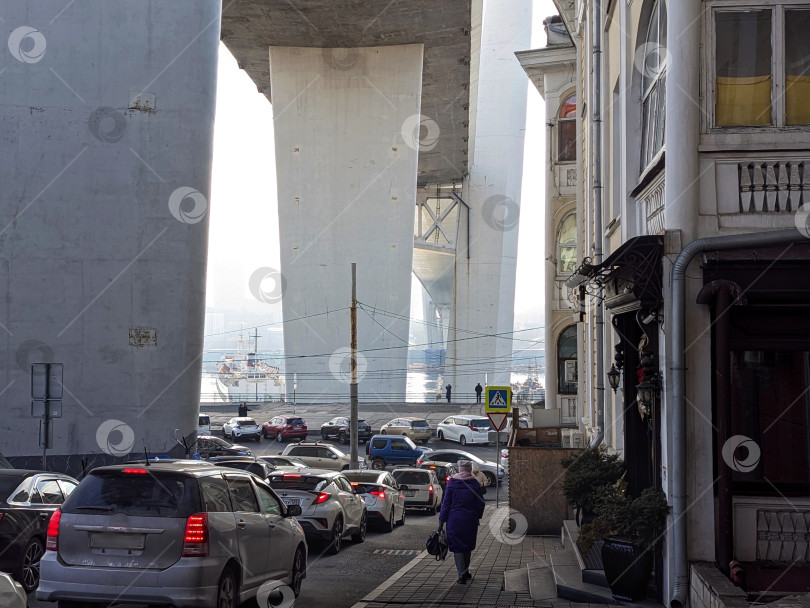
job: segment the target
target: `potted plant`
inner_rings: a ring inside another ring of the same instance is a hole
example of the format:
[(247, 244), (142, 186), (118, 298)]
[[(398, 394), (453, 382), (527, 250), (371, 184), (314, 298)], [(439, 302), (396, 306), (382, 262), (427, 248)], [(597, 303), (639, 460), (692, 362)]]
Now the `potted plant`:
[(563, 493), (568, 503), (577, 509), (577, 524), (581, 525), (583, 521), (587, 521), (593, 516), (594, 496), (602, 488), (613, 484), (621, 478), (624, 473), (624, 465), (618, 454), (609, 454), (604, 446), (596, 448), (588, 448), (564, 459), (560, 462), (565, 469), (565, 475), (563, 483)]
[(600, 539), (604, 541), (601, 551), (605, 575), (615, 599), (634, 602), (644, 598), (653, 563), (654, 548), (664, 532), (669, 508), (663, 491), (657, 488), (647, 488), (635, 499), (626, 492), (626, 482), (621, 480), (613, 485), (602, 488), (595, 498), (595, 518), (589, 523), (583, 525), (578, 540), (580, 547), (587, 552), (595, 541)]

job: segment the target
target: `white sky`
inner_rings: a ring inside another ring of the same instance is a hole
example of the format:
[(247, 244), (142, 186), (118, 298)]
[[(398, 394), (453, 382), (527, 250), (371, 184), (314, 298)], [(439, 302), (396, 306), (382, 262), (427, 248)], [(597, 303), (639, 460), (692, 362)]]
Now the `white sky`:
[[(220, 49), (210, 218), (207, 305), (211, 307), (241, 309), (252, 312), (270, 311), (268, 305), (259, 303), (248, 291), (248, 279), (253, 271), (261, 267), (280, 268), (273, 136), (272, 107), (221, 43)], [(543, 303), (544, 215), (545, 113), (542, 98), (526, 77), (528, 101), (515, 302), (516, 323), (534, 327), (542, 324)], [(551, 0), (534, 0), (532, 49), (546, 44), (541, 20), (557, 12)], [(421, 317), (421, 307), (412, 308), (411, 317)], [(276, 318), (267, 322), (280, 320), (280, 304), (275, 312)]]

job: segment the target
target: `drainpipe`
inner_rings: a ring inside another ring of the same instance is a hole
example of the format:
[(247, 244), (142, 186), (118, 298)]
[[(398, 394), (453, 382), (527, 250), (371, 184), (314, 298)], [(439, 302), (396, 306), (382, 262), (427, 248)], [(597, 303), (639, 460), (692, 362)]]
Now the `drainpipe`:
[[(592, 33), (593, 59), (592, 91), (593, 125), (593, 165), (592, 169), (593, 179), (594, 223), (594, 261), (597, 266), (601, 264), (603, 252), (602, 183), (602, 126), (601, 85), (602, 73), (601, 66), (602, 4), (601, 0), (595, 0), (593, 4)], [(596, 328), (596, 429), (597, 433), (590, 447), (596, 447), (604, 441), (604, 427), (605, 393), (604, 380), (604, 315), (603, 298), (597, 297), (595, 322)]]
[(686, 270), (693, 258), (701, 252), (708, 251), (761, 247), (807, 241), (809, 236), (795, 229), (768, 232), (750, 233), (696, 239), (685, 246), (674, 262), (671, 273), (672, 309), (672, 335), (670, 359), (672, 363), (670, 374), (672, 385), (672, 440), (673, 444), (672, 483), (672, 509), (673, 523), (672, 528), (674, 568), (674, 585), (672, 589), (670, 608), (682, 608), (687, 605), (689, 585), (686, 518), (686, 459), (685, 346), (686, 342), (685, 311)]

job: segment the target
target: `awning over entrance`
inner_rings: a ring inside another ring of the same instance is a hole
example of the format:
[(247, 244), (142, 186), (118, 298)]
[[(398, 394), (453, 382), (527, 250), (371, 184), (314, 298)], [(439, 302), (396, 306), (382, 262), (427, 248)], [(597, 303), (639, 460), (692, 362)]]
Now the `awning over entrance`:
[(636, 308), (656, 308), (662, 301), (662, 275), (661, 260), (663, 253), (663, 236), (654, 235), (634, 237), (628, 240), (598, 265), (592, 265), (589, 257), (567, 280), (566, 285), (572, 289), (589, 283), (605, 286), (605, 304), (608, 309), (623, 307)]

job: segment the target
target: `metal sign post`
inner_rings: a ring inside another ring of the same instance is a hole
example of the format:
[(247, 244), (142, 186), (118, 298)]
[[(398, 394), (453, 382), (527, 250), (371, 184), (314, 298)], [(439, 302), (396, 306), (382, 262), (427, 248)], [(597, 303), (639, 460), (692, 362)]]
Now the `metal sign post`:
[(32, 416), (41, 418), (39, 439), (43, 449), (42, 462), (42, 469), (47, 471), (47, 449), (53, 446), (53, 429), (51, 423), (51, 418), (62, 418), (62, 397), (63, 363), (32, 363), (31, 368), (31, 398)]
[(500, 432), (505, 425), (508, 415), (508, 414), (500, 412), (496, 413), (488, 413), (487, 415), (496, 432), (496, 508), (499, 507), (499, 495), (500, 463)]

